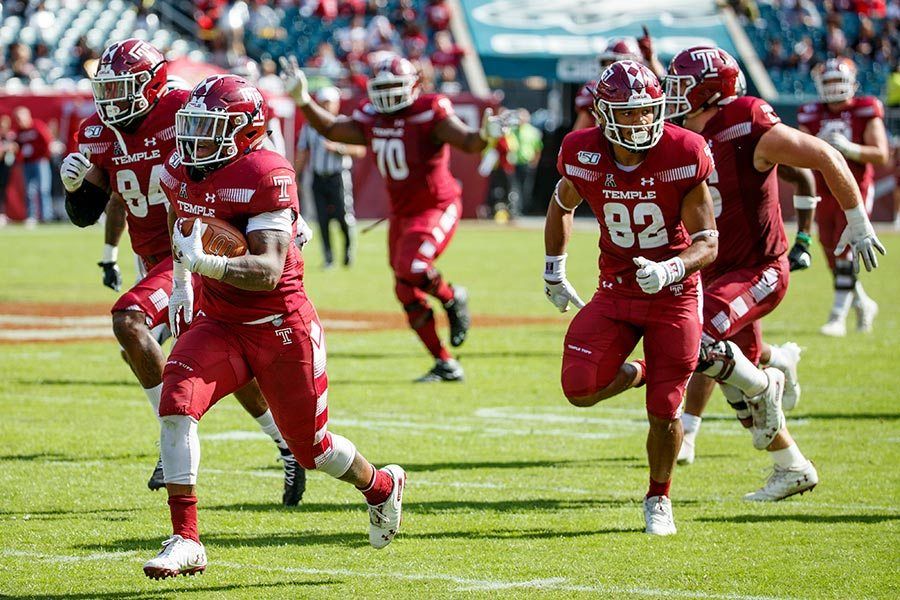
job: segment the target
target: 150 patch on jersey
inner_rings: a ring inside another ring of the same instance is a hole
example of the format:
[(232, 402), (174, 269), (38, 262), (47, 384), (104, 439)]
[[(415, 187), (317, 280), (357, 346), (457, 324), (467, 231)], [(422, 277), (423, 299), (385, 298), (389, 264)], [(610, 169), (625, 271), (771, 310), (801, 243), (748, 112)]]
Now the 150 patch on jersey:
[(89, 126), (85, 128), (85, 138), (96, 138), (100, 136), (103, 130), (103, 125), (92, 125), (94, 126)]

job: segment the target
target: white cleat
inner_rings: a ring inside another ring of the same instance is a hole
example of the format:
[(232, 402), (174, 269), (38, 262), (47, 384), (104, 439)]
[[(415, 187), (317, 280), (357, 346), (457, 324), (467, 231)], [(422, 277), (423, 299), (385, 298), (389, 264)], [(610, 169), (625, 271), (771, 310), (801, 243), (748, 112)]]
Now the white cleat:
[(389, 544), (398, 532), (402, 519), (402, 496), (406, 482), (406, 473), (400, 466), (392, 464), (381, 469), (389, 474), (393, 480), (393, 487), (390, 495), (386, 501), (378, 505), (368, 505), (368, 509), (370, 521), (369, 536), (371, 546), (377, 549), (383, 548)]
[(773, 473), (762, 488), (754, 492), (744, 495), (743, 500), (757, 502), (773, 502), (782, 500), (796, 494), (801, 494), (813, 489), (818, 484), (818, 474), (811, 461), (807, 461), (806, 465), (799, 469), (782, 469), (775, 465)]
[(782, 351), (788, 360), (788, 367), (782, 371), (785, 377), (784, 386), (784, 390), (782, 400), (782, 407), (784, 411), (790, 411), (794, 409), (798, 403), (801, 395), (801, 388), (798, 377), (797, 370), (797, 366), (801, 358), (802, 349), (795, 342), (786, 342), (779, 347)]
[(867, 299), (861, 302), (853, 303), (857, 318), (857, 331), (861, 333), (871, 333), (873, 328), (874, 321), (879, 311), (878, 304), (873, 300)]
[(754, 447), (759, 450), (763, 450), (768, 447), (785, 424), (784, 415), (782, 409), (782, 404), (785, 376), (780, 370), (769, 367), (763, 370), (768, 380), (768, 384), (765, 390), (757, 396), (746, 398), (753, 422), (751, 429)]
[(826, 336), (833, 337), (844, 337), (846, 334), (846, 326), (843, 318), (837, 317), (830, 317), (828, 321), (820, 329), (820, 333)]
[(643, 507), (646, 526), (645, 533), (653, 535), (665, 536), (675, 534), (677, 531), (674, 521), (671, 502), (667, 496), (652, 496), (644, 499)]
[(677, 464), (682, 465), (689, 465), (693, 463), (695, 459), (695, 446), (694, 441), (689, 439), (687, 435), (685, 435), (677, 458)]
[(145, 575), (153, 579), (163, 579), (169, 577), (176, 577), (180, 575), (192, 575), (204, 572), (207, 565), (207, 557), (203, 544), (177, 535), (173, 535), (162, 543), (163, 549), (157, 556), (145, 563), (143, 568)]

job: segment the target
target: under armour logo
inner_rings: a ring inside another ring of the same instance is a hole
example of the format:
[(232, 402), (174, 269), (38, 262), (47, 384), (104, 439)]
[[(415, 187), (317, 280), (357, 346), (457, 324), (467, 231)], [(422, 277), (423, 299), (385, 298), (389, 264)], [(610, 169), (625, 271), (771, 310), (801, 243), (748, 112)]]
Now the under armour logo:
[(654, 184), (654, 179), (655, 178), (652, 177), (648, 178), (641, 178), (641, 185), (644, 186), (648, 185), (653, 186)]
[(617, 185), (614, 179), (614, 174), (610, 173), (607, 173), (604, 185), (607, 187), (617, 187)]
[(607, 281), (603, 281), (602, 280), (601, 285), (604, 289), (612, 289), (613, 287), (613, 282)]
[(292, 335), (292, 328), (283, 328), (275, 330), (275, 334), (281, 338), (283, 345), (288, 345), (292, 344), (291, 333)]
[(216, 199), (215, 193), (206, 193), (205, 196), (205, 201), (208, 203), (215, 203), (215, 199)]
[(144, 145), (147, 146), (154, 146), (154, 148), (157, 144), (156, 138), (154, 137), (144, 138)]

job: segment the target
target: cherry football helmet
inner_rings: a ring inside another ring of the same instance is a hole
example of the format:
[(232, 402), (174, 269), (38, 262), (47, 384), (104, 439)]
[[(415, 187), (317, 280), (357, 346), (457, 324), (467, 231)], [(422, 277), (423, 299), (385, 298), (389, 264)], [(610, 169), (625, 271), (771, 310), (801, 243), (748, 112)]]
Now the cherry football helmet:
[(671, 60), (666, 78), (666, 118), (670, 119), (694, 113), (720, 103), (724, 100), (742, 95), (746, 85), (738, 63), (730, 54), (720, 48), (709, 46), (697, 46), (681, 51)]
[[(665, 98), (662, 88), (655, 74), (644, 65), (634, 61), (616, 61), (602, 73), (594, 91), (594, 106), (599, 124), (603, 129), (605, 137), (613, 143), (633, 151), (645, 151), (656, 145), (662, 136), (664, 128), (664, 120), (663, 113)], [(616, 111), (631, 109), (641, 109), (651, 107), (654, 114), (649, 124), (619, 124), (616, 119)]]
[(415, 101), (419, 93), (419, 77), (416, 69), (411, 62), (404, 58), (391, 54), (376, 61), (373, 65), (373, 77), (369, 79), (367, 83), (368, 97), (375, 109), (381, 113), (393, 113), (409, 106)]
[[(266, 117), (268, 110), (265, 100), (257, 88), (242, 78), (232, 75), (214, 75), (203, 80), (193, 89), (186, 103), (176, 114), (176, 142), (184, 165), (196, 167), (217, 168), (257, 148), (266, 137)], [(206, 147), (211, 143), (216, 148), (207, 154)]]
[(857, 89), (857, 68), (853, 61), (845, 57), (829, 59), (813, 68), (812, 77), (821, 100), (826, 103), (840, 103), (852, 99)]
[(642, 56), (640, 48), (637, 43), (633, 38), (621, 38), (610, 40), (604, 52), (597, 57), (602, 71), (614, 62), (624, 60), (628, 60), (636, 62), (642, 62)]
[(134, 38), (114, 43), (104, 50), (99, 62), (97, 71), (91, 83), (94, 98), (101, 121), (110, 126), (126, 123), (148, 112), (157, 100), (165, 91), (167, 75), (166, 59), (160, 51), (147, 42)]

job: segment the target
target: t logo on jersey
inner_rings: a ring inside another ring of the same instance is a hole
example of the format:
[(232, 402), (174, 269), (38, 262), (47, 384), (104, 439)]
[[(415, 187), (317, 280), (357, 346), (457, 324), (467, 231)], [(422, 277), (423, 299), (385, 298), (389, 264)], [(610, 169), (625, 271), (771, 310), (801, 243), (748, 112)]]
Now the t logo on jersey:
[(617, 187), (617, 185), (614, 179), (614, 174), (610, 173), (607, 173), (605, 181), (604, 186), (609, 187)]
[(577, 154), (578, 161), (583, 164), (594, 165), (598, 164), (601, 156), (599, 153), (595, 153), (584, 151), (579, 151)]
[(718, 57), (718, 50), (706, 48), (690, 52), (691, 59), (700, 60), (703, 64), (705, 70), (711, 74), (717, 74), (717, 69), (714, 62)]
[(653, 186), (655, 181), (653, 177), (649, 177), (651, 178), (641, 178), (641, 185), (644, 186), (648, 185)]
[(280, 187), (278, 200), (284, 200), (289, 199), (288, 188), (293, 181), (292, 177), (288, 176), (273, 176), (273, 184)]
[(280, 329), (276, 329), (275, 334), (281, 338), (283, 345), (288, 345), (292, 344), (291, 333), (292, 335), (292, 328), (284, 328)]

